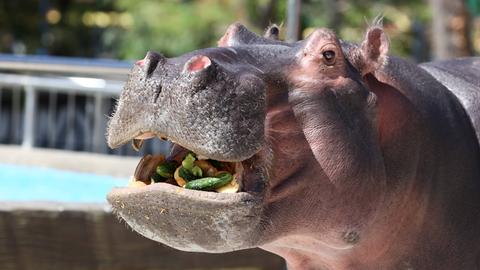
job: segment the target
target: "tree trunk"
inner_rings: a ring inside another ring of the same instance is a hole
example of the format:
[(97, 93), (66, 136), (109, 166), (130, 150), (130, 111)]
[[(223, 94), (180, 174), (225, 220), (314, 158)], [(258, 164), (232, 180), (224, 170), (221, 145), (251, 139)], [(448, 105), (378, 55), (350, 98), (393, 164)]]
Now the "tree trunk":
[(286, 40), (289, 42), (294, 42), (300, 39), (301, 38), (300, 25), (301, 0), (288, 0), (287, 5), (287, 27)]
[(432, 28), (433, 58), (436, 59), (446, 59), (464, 56), (469, 56), (473, 54), (470, 35), (470, 17), (464, 1), (460, 0), (429, 0), (433, 16)]
[(340, 8), (341, 5), (344, 4), (342, 0), (326, 0), (325, 2), (327, 7), (329, 8), (330, 12), (327, 12), (328, 20), (328, 27), (337, 33), (339, 32), (342, 21), (342, 14)]

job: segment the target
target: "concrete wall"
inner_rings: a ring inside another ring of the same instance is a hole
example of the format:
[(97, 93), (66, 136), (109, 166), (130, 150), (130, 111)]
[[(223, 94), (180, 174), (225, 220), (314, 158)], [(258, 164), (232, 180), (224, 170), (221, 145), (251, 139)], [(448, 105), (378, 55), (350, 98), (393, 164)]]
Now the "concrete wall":
[(79, 204), (32, 202), (19, 203), (9, 202), (0, 202), (0, 270), (7, 270), (104, 270), (177, 269), (243, 269), (247, 270), (262, 269), (285, 269), (283, 259), (274, 255), (258, 249), (247, 250), (223, 254), (207, 254), (182, 252), (167, 247), (142, 237), (128, 228), (113, 216), (108, 205), (104, 204)]

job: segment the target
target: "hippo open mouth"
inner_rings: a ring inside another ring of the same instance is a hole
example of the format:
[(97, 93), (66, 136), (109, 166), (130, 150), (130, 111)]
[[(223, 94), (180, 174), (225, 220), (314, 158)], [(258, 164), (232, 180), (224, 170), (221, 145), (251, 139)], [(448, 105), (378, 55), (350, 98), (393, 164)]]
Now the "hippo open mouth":
[[(169, 155), (165, 158), (161, 155), (154, 156), (150, 155), (144, 156), (138, 163), (131, 182), (141, 182), (142, 184), (132, 186), (141, 187), (151, 184), (155, 184), (159, 182), (164, 182), (168, 184), (172, 184), (179, 187), (185, 187), (185, 183), (179, 183), (174, 180), (184, 181), (184, 179), (172, 173), (170, 177), (166, 177), (157, 181), (153, 179), (156, 174), (156, 168), (162, 163), (173, 163), (177, 170), (180, 169), (182, 162), (189, 153), (196, 157), (195, 164), (201, 164), (199, 163), (210, 165), (210, 168), (203, 167), (204, 176), (212, 176), (218, 173), (217, 169), (233, 174), (233, 180), (226, 185), (218, 186), (221, 188), (229, 185), (235, 183), (236, 189), (217, 189), (216, 191), (220, 193), (232, 193), (241, 192), (260, 193), (263, 191), (265, 182), (259, 173), (260, 168), (262, 163), (258, 162), (260, 158), (258, 153), (247, 159), (238, 161), (226, 161), (213, 159), (206, 156), (198, 155), (192, 151), (177, 144), (172, 142), (173, 145)], [(157, 137), (163, 140), (168, 140), (164, 137), (151, 132), (146, 132), (132, 139), (132, 147), (137, 151), (143, 146), (144, 140), (151, 139)], [(201, 189), (199, 190), (214, 191), (216, 189)], [(211, 169), (215, 171), (209, 174), (206, 171)], [(209, 163), (219, 164), (215, 167)], [(222, 168), (217, 168), (219, 166)]]
[[(203, 252), (224, 252), (253, 247), (258, 245), (258, 238), (255, 233), (260, 226), (261, 208), (266, 177), (260, 152), (244, 160), (233, 162), (221, 161), (233, 167), (239, 187), (237, 192), (220, 193), (216, 192), (188, 189), (167, 181), (145, 185), (141, 187), (123, 187), (115, 188), (108, 194), (107, 199), (112, 206), (114, 211), (132, 227), (137, 232), (148, 238), (181, 250)], [(154, 158), (144, 158), (140, 160), (134, 175), (139, 178), (150, 177), (152, 169), (158, 166)], [(178, 144), (173, 143), (170, 154), (166, 157), (166, 161), (181, 161), (189, 153), (194, 153)], [(143, 144), (143, 140), (154, 137), (165, 138), (149, 132), (135, 137), (132, 141), (132, 146), (137, 149)], [(205, 156), (196, 155), (203, 159), (209, 159)]]

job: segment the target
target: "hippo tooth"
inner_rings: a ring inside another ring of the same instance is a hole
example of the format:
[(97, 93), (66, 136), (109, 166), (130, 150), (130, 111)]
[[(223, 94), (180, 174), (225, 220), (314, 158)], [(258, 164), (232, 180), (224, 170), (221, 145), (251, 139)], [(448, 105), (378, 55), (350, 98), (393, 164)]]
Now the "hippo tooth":
[(133, 149), (138, 152), (141, 148), (143, 146), (144, 140), (142, 139), (133, 139), (131, 144)]
[(205, 160), (210, 159), (208, 157), (201, 155), (197, 155), (197, 159), (200, 160)]

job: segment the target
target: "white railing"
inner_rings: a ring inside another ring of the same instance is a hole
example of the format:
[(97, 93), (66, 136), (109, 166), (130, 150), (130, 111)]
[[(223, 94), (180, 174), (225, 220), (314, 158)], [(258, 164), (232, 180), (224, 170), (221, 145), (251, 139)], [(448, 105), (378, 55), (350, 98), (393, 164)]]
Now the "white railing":
[[(25, 149), (37, 146), (106, 153), (112, 153), (125, 155), (134, 154), (130, 148), (126, 147), (114, 151), (107, 149), (105, 141), (105, 129), (108, 116), (111, 112), (114, 99), (119, 95), (132, 63), (128, 62), (111, 60), (99, 60), (57, 57), (20, 56), (4, 55), (0, 54), (0, 114), (7, 114), (0, 119), (8, 119), (1, 126), (9, 133), (4, 138), (3, 143), (20, 143)], [(145, 152), (166, 152), (169, 145), (158, 142), (150, 142), (141, 154)], [(81, 104), (84, 108), (79, 108), (77, 99), (82, 99)], [(1, 100), (7, 96), (10, 100)], [(57, 142), (62, 137), (62, 143)]]

